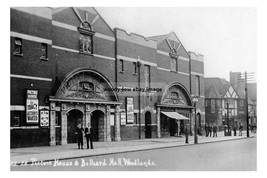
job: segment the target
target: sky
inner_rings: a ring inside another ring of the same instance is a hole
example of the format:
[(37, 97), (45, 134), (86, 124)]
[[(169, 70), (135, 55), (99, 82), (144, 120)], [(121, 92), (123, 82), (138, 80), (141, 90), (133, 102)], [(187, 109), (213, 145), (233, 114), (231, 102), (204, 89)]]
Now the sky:
[(204, 77), (219, 77), (228, 80), (230, 71), (235, 72), (257, 72), (257, 11), (256, 7), (169, 7), (96, 7), (97, 10), (113, 30), (115, 27), (124, 29), (128, 33), (132, 32), (142, 35), (146, 37), (158, 35), (168, 34), (172, 31), (175, 32), (187, 51), (192, 51), (196, 53), (204, 55)]

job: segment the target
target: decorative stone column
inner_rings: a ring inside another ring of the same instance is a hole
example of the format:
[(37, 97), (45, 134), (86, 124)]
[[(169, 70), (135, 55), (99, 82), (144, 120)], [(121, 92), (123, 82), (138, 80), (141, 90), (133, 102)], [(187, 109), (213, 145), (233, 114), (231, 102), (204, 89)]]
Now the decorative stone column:
[(161, 134), (160, 125), (160, 107), (157, 107), (157, 111), (156, 113), (157, 121), (156, 119), (157, 123), (157, 137), (160, 138), (161, 138)]
[(121, 141), (120, 132), (120, 107), (118, 104), (115, 108), (114, 124), (115, 132), (115, 141)]
[(103, 125), (103, 136), (105, 143), (107, 140), (107, 114), (105, 111), (103, 121), (104, 122)]
[(85, 113), (85, 118), (86, 126), (87, 128), (89, 124), (91, 127), (91, 118), (90, 109), (90, 105), (88, 104), (87, 103)]
[(61, 145), (63, 145), (67, 144), (67, 117), (66, 108), (66, 104), (64, 103), (62, 103), (61, 108)]
[(106, 123), (106, 130), (107, 136), (106, 134), (107, 138), (107, 141), (110, 142), (111, 141), (111, 137), (110, 122), (110, 107), (111, 106), (107, 105), (106, 110), (106, 118), (105, 118), (107, 122)]
[(50, 140), (49, 145), (51, 146), (56, 145), (56, 134), (55, 121), (56, 117), (55, 104), (53, 101), (50, 105)]

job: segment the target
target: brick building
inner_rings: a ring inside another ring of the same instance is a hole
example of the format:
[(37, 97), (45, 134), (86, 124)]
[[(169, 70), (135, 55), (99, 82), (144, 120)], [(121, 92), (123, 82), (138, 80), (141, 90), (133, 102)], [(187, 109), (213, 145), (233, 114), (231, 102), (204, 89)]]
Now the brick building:
[(69, 7), (59, 8), (42, 8), (12, 7), (11, 12), (11, 75), (11, 147), (20, 147), (65, 144), (75, 142), (74, 131), (79, 123), (84, 127), (91, 125), (94, 130), (94, 141), (115, 141), (135, 139), (155, 138), (165, 136), (174, 136), (184, 124), (189, 123), (192, 130), (194, 126), (193, 117), (194, 119), (192, 96), (198, 96), (197, 109), (197, 126), (203, 125), (205, 121), (204, 102), (204, 65), (203, 56), (191, 52), (187, 52), (174, 32), (164, 35), (145, 38), (137, 34), (130, 34), (119, 28), (112, 29), (94, 8), (74, 8)]

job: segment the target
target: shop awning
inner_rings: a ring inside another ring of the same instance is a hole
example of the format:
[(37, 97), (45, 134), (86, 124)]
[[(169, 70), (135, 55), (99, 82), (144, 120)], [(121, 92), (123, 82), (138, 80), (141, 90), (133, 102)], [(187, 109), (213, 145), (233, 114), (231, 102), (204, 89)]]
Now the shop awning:
[(176, 112), (160, 112), (162, 113), (168, 117), (179, 120), (190, 120), (190, 119)]

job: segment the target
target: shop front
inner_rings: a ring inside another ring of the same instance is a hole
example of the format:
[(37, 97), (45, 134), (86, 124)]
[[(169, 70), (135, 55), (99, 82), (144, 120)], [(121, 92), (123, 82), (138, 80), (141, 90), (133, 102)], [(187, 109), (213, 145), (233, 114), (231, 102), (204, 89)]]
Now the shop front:
[[(75, 131), (79, 124), (84, 128), (90, 126), (93, 128), (93, 137), (94, 141), (111, 141), (113, 136), (115, 141), (120, 141), (120, 107), (121, 103), (118, 100), (117, 94), (113, 91), (113, 87), (109, 81), (101, 74), (97, 71), (85, 68), (81, 68), (72, 72), (67, 76), (65, 78), (58, 89), (55, 96), (49, 96), (50, 106), (50, 145), (73, 143), (76, 142)], [(58, 120), (60, 116), (60, 128), (58, 133), (56, 130), (56, 123)], [(114, 123), (114, 129), (111, 128), (111, 122)], [(111, 118), (115, 120), (111, 121)], [(114, 130), (114, 133), (110, 131)]]
[(190, 96), (187, 90), (181, 84), (177, 83), (174, 83), (169, 86), (168, 87), (163, 94), (160, 103), (156, 104), (157, 110), (157, 123), (158, 127), (157, 133), (158, 131), (158, 137), (162, 137), (179, 136), (184, 133), (185, 126), (188, 124), (191, 131), (191, 125), (192, 123), (190, 118), (192, 118), (192, 110), (193, 108)]

